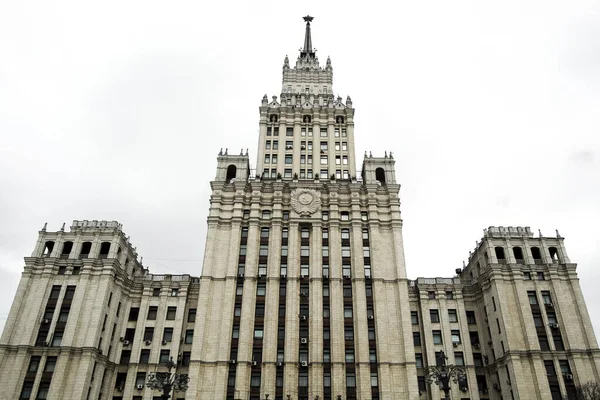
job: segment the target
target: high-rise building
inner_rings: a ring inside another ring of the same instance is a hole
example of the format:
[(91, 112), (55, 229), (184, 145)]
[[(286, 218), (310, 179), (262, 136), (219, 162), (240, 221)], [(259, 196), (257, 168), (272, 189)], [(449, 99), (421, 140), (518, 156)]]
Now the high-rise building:
[(365, 154), (359, 175), (356, 170), (353, 102), (333, 96), (333, 68), (329, 58), (322, 67), (311, 44), (311, 17), (307, 16), (304, 45), (293, 68), (285, 57), (281, 95), (263, 98), (260, 108), (257, 172), (251, 171), (248, 154), (230, 155), (227, 150), (218, 155), (209, 210), (207, 239), (201, 278), (184, 275), (154, 275), (144, 268), (120, 223), (113, 221), (74, 221), (69, 230), (41, 230), (31, 257), (26, 257), (23, 275), (0, 341), (0, 386), (7, 399), (150, 400), (160, 395), (144, 385), (150, 373), (163, 370), (161, 364), (173, 358), (190, 378), (188, 391), (174, 393), (172, 399), (440, 399), (440, 388), (426, 384), (426, 368), (439, 362), (443, 351), (452, 365), (464, 367), (466, 379), (451, 384), (453, 399), (557, 399), (572, 392), (577, 384), (600, 380), (600, 353), (576, 275), (576, 265), (569, 260), (562, 237), (534, 236), (528, 227), (489, 227), (463, 269), (456, 270), (455, 277), (406, 279), (399, 194), (392, 153), (377, 157)]

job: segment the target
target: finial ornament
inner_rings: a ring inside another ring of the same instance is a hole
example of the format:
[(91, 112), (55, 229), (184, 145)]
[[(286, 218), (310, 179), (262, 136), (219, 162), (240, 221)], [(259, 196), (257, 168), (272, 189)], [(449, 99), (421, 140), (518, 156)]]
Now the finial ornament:
[(64, 231), (65, 227), (65, 223), (63, 223), (61, 229), (61, 231)]
[(556, 231), (556, 237), (559, 238), (561, 237), (559, 233), (558, 229), (554, 230)]
[(372, 156), (372, 152), (369, 152), (369, 158), (370, 158), (374, 157)]
[(393, 159), (393, 154), (391, 150), (390, 153), (389, 158), (392, 159)]
[(245, 155), (248, 156), (248, 149), (247, 147)]
[(47, 223), (48, 222), (44, 223), (44, 225), (42, 229), (42, 231), (46, 231), (47, 227)]
[(539, 236), (541, 239), (542, 235), (541, 229), (538, 229)]
[(219, 156), (223, 155), (223, 150), (221, 147), (219, 154)]
[(384, 158), (387, 158), (387, 151), (384, 151)]
[(228, 155), (228, 148), (226, 148), (225, 151), (224, 155)]

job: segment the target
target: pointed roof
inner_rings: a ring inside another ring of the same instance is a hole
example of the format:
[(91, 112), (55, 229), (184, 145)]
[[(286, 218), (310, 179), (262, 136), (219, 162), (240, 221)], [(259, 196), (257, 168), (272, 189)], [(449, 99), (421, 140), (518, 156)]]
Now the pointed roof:
[(315, 52), (312, 47), (311, 31), (310, 24), (314, 18), (314, 17), (308, 15), (303, 18), (306, 23), (304, 46), (301, 50), (300, 58), (304, 58), (308, 57), (313, 58), (315, 57)]

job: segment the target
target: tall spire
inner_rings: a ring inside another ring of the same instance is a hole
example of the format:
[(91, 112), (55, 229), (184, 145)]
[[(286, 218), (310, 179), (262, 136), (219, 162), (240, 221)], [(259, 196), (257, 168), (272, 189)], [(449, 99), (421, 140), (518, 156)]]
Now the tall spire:
[(310, 24), (314, 18), (308, 15), (303, 18), (306, 23), (306, 27), (304, 45), (303, 49), (301, 51), (301, 58), (308, 57), (315, 58), (315, 53), (312, 47), (311, 32)]

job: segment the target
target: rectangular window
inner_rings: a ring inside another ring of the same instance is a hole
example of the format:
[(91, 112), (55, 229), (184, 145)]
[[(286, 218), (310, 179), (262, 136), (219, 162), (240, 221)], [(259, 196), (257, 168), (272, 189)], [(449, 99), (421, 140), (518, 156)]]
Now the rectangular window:
[(439, 330), (434, 330), (433, 332), (432, 330), (433, 342), (436, 345), (441, 345), (442, 343), (442, 338), (441, 331)]
[(467, 321), (468, 324), (476, 324), (475, 313), (474, 311), (466, 311)]
[(328, 143), (325, 141), (321, 141), (320, 144), (320, 150), (323, 151), (327, 151), (328, 149)]
[(326, 156), (321, 156), (320, 159), (320, 164), (323, 165), (327, 165), (328, 163), (328, 157)]
[(454, 355), (455, 361), (455, 365), (459, 366), (463, 366), (465, 365), (463, 352), (455, 352)]
[(353, 314), (352, 310), (352, 306), (346, 305), (344, 307), (344, 318), (352, 318)]
[(261, 282), (257, 284), (257, 296), (265, 296), (266, 294), (266, 284), (265, 282)]
[(313, 149), (313, 143), (312, 141), (308, 141), (307, 144), (307, 150), (312, 151)]
[(274, 150), (278, 150), (278, 142), (279, 141), (275, 140), (273, 142), (273, 148)]
[(320, 131), (320, 136), (323, 137), (327, 137), (327, 128), (321, 128)]
[(431, 323), (438, 323), (440, 322), (439, 317), (439, 313), (437, 309), (431, 309), (430, 312), (430, 319)]
[(190, 322), (195, 322), (196, 318), (196, 310), (195, 308), (193, 309), (190, 308), (188, 312), (188, 316), (187, 321)]
[(537, 272), (537, 279), (540, 280), (545, 280), (544, 273), (542, 272)]
[(153, 339), (154, 328), (152, 327), (146, 327), (144, 331), (144, 335), (143, 340), (146, 341), (152, 341)]
[(531, 280), (531, 273), (527, 271), (525, 272), (523, 272), (524, 281), (525, 280)]
[(285, 164), (292, 164), (292, 155), (290, 154), (286, 154), (285, 157)]
[(271, 155), (267, 154), (266, 153), (264, 163), (267, 164), (271, 163), (270, 162), (270, 156)]
[(449, 322), (454, 323), (458, 322), (457, 310), (455, 309), (449, 309), (448, 312), (449, 318)]
[(346, 387), (352, 387), (352, 388), (356, 387), (356, 377), (354, 372), (347, 372), (346, 375)]
[(460, 332), (459, 330), (453, 330), (451, 331), (452, 343), (459, 344), (461, 343), (461, 339)]
[(421, 340), (420, 333), (418, 332), (413, 332), (413, 342), (414, 346), (421, 346)]
[(159, 363), (165, 363), (169, 361), (170, 359), (170, 350), (161, 350), (160, 353)]
[(269, 150), (270, 148), (271, 150), (271, 141), (269, 140), (267, 140), (265, 144), (265, 149)]
[(287, 127), (286, 130), (286, 136), (293, 136), (293, 128), (291, 127)]
[(158, 307), (156, 306), (150, 306), (148, 312), (147, 319), (150, 320), (156, 320), (157, 313)]
[(416, 353), (415, 355), (416, 367), (419, 368), (423, 368), (423, 360), (422, 353)]
[(526, 292), (528, 293), (529, 304), (532, 305), (536, 305), (538, 304), (536, 295), (535, 291), (530, 291)]
[(149, 362), (150, 354), (150, 350), (148, 349), (144, 349), (142, 350), (141, 350), (139, 363), (142, 364), (148, 364)]
[(342, 151), (347, 151), (347, 142), (342, 142)]
[(168, 307), (166, 316), (166, 320), (175, 320), (177, 307)]
[(172, 342), (173, 332), (173, 328), (171, 327), (166, 327), (168, 328), (164, 328), (163, 335), (163, 341), (166, 342)]
[(418, 313), (417, 311), (411, 311), (411, 321), (412, 325), (417, 325), (419, 324)]
[(541, 291), (543, 302), (544, 305), (552, 304), (552, 299), (549, 291)]

